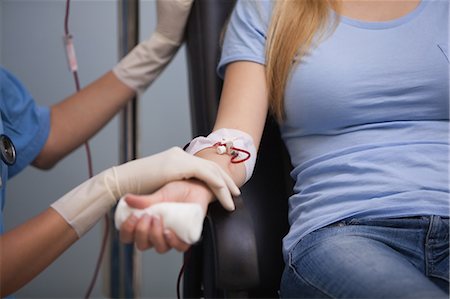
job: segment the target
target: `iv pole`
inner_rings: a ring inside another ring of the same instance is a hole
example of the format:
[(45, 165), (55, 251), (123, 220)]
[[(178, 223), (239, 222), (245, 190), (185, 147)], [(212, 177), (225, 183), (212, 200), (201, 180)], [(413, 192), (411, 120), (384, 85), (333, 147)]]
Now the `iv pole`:
[[(109, 239), (106, 268), (104, 273), (106, 294), (110, 298), (135, 298), (139, 297), (141, 274), (140, 262), (141, 256), (139, 252), (135, 249), (133, 244), (124, 244), (120, 242), (118, 231), (114, 229), (114, 209), (109, 214)], [(119, 48), (119, 56), (123, 57), (138, 44), (139, 38), (139, 0), (118, 0)], [(120, 151), (120, 163), (124, 163), (138, 158), (138, 99), (134, 97), (121, 112)]]

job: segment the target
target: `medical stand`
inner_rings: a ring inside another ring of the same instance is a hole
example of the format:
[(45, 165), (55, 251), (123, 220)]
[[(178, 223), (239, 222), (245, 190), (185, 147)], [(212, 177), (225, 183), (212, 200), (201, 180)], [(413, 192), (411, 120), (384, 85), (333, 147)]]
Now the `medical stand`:
[[(104, 267), (104, 290), (107, 297), (112, 298), (135, 298), (139, 297), (141, 276), (141, 254), (135, 249), (133, 244), (124, 244), (120, 242), (119, 233), (114, 227), (114, 209), (109, 212), (109, 243), (106, 249), (106, 253)], [(118, 18), (119, 30), (119, 52), (120, 58), (125, 56), (139, 42), (139, 0), (119, 0)], [(121, 112), (120, 151), (120, 163), (124, 163), (138, 158), (138, 99), (134, 97)]]

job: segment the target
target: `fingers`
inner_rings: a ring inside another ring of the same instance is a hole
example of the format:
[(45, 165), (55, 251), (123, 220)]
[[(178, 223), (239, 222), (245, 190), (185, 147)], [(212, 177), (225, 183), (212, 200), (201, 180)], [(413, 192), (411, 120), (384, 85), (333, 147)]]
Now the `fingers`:
[(158, 189), (158, 191), (152, 194), (148, 195), (142, 195), (128, 194), (124, 197), (126, 202), (131, 208), (144, 209), (156, 203), (163, 201), (163, 195)]
[(227, 187), (233, 195), (240, 196), (240, 191), (238, 187), (230, 176), (216, 163), (202, 158), (194, 157), (194, 158), (199, 160), (195, 161), (201, 165), (194, 167), (194, 175), (199, 177), (202, 176), (201, 179), (208, 183), (211, 187), (221, 188)]
[(241, 194), (239, 189), (234, 182), (222, 168), (218, 166), (218, 169), (227, 185), (227, 188), (222, 188), (218, 190), (216, 195), (219, 201), (226, 210), (230, 211), (234, 211), (235, 209), (235, 205), (233, 200), (230, 194), (229, 195), (229, 190), (234, 196), (238, 196)]
[(213, 162), (205, 161), (204, 162), (210, 163), (209, 167), (204, 167), (203, 169), (210, 172), (207, 177), (203, 179), (205, 182), (213, 192), (219, 201), (226, 210), (233, 211), (235, 208), (231, 193), (236, 196), (241, 194), (240, 193), (239, 189), (234, 182), (225, 171), (221, 169), (221, 167)]
[[(226, 184), (233, 196), (238, 196), (241, 194), (240, 190), (236, 184), (230, 176), (218, 165), (216, 165), (217, 168)], [(215, 162), (210, 162), (213, 163)]]
[(194, 177), (206, 183), (211, 190), (222, 204), (224, 208), (232, 212), (235, 208), (231, 193), (236, 196), (240, 195), (240, 190), (232, 179), (219, 165), (214, 162), (197, 157), (191, 156), (192, 164), (185, 164), (185, 178)]
[(134, 232), (139, 219), (139, 218), (133, 215), (132, 215), (121, 225), (119, 234), (121, 242), (125, 243), (126, 244), (132, 243), (134, 240)]
[(149, 196), (143, 196), (132, 194), (128, 194), (124, 197), (126, 202), (130, 207), (140, 209), (144, 209), (148, 207), (151, 203), (148, 197)]
[(183, 252), (187, 251), (189, 249), (190, 245), (180, 240), (173, 232), (169, 230), (165, 230), (164, 233), (164, 237), (167, 244), (178, 251)]
[(166, 242), (163, 233), (163, 226), (162, 221), (160, 217), (156, 215), (152, 217), (152, 224), (149, 231), (148, 238), (150, 242), (154, 245), (155, 250), (159, 253), (163, 253), (167, 252), (170, 248), (168, 244)]
[(150, 216), (146, 214), (141, 217), (136, 227), (135, 236), (135, 243), (137, 248), (142, 251), (149, 248), (153, 245), (150, 241), (148, 237), (149, 228), (152, 220)]
[(180, 240), (173, 232), (169, 230), (164, 228), (164, 224), (162, 219), (157, 216), (153, 216), (151, 226), (149, 233), (149, 237), (150, 243), (152, 243), (155, 249), (159, 253), (164, 253), (173, 248), (179, 251), (183, 252), (187, 250), (190, 245)]
[(233, 200), (230, 194), (228, 189), (226, 187), (220, 188), (216, 188), (212, 187), (211, 189), (221, 204), (226, 210), (230, 211), (234, 211), (235, 209), (234, 201)]
[(163, 220), (156, 216), (143, 215), (140, 219), (133, 215), (126, 220), (123, 224), (120, 231), (120, 239), (122, 242), (127, 244), (135, 242), (136, 248), (142, 251), (154, 247), (158, 253), (164, 253), (173, 248), (181, 252), (186, 251), (190, 246), (190, 245), (182, 241), (171, 231), (164, 228)]
[(150, 241), (148, 237), (151, 221), (151, 217), (146, 214), (141, 217), (140, 219), (133, 215), (128, 218), (122, 225), (120, 231), (120, 238), (121, 242), (128, 244), (135, 242), (136, 247), (140, 250), (144, 250), (152, 247), (154, 245)]

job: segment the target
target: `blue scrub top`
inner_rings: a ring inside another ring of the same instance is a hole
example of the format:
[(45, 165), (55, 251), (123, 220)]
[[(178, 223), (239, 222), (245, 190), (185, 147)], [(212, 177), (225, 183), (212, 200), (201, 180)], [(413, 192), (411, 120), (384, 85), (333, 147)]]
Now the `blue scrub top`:
[(16, 163), (10, 167), (0, 160), (0, 170), (1, 174), (0, 191), (0, 203), (1, 207), (0, 214), (0, 233), (4, 232), (3, 223), (3, 210), (5, 203), (5, 192), (7, 180), (17, 174), (32, 162), (37, 156), (43, 147), (48, 137), (50, 129), (50, 109), (47, 107), (41, 107), (37, 105), (30, 94), (16, 77), (0, 66), (0, 134), (4, 134), (12, 140), (16, 150)]

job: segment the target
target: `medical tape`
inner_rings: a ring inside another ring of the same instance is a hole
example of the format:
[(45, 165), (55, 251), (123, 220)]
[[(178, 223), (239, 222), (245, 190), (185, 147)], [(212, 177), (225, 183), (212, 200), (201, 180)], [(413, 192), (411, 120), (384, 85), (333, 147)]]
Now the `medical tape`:
[(249, 180), (253, 172), (256, 161), (256, 149), (252, 137), (248, 134), (242, 131), (235, 129), (229, 129), (223, 128), (213, 132), (206, 137), (200, 136), (193, 139), (185, 149), (185, 151), (193, 155), (206, 148), (216, 148), (216, 152), (219, 154), (227, 154), (231, 156), (230, 163), (244, 163), (246, 173), (245, 176), (245, 183)]
[(64, 41), (66, 52), (69, 69), (72, 73), (78, 70), (77, 58), (76, 57), (74, 44), (72, 35), (65, 35), (64, 37)]

